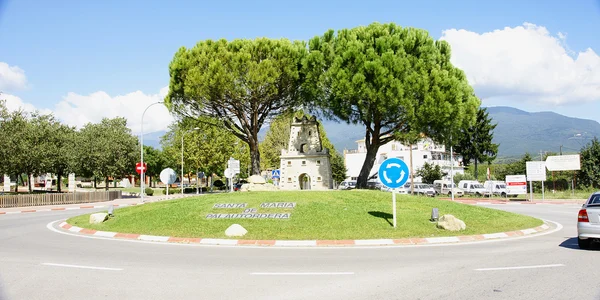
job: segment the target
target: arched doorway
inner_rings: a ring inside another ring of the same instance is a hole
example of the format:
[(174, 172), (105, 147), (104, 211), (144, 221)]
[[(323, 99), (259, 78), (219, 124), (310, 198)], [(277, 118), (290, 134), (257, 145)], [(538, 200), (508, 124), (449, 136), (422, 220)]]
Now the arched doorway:
[(305, 173), (304, 173), (299, 176), (300, 189), (303, 190), (310, 190), (310, 177)]

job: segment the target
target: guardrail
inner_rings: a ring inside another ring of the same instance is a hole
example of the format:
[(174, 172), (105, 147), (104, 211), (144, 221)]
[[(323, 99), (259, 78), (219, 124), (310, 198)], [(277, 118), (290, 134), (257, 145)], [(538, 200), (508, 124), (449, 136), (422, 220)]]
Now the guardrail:
[(0, 196), (0, 208), (21, 207), (33, 206), (50, 205), (73, 204), (98, 202), (109, 201), (122, 198), (122, 191), (104, 191), (100, 192), (87, 192), (65, 193), (26, 194), (20, 195), (8, 195)]

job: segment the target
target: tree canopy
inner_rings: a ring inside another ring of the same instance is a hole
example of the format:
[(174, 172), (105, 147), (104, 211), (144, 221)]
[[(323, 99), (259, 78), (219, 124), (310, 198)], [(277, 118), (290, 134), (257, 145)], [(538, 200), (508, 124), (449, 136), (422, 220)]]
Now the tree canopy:
[(268, 119), (294, 107), (301, 101), (300, 89), (303, 79), (300, 72), (301, 62), (306, 54), (306, 45), (302, 42), (292, 42), (286, 39), (275, 40), (263, 38), (253, 40), (239, 39), (231, 41), (222, 39), (217, 41), (209, 40), (199, 42), (192, 49), (180, 48), (169, 65), (170, 78), (169, 93), (165, 100), (171, 112), (182, 118), (193, 118), (206, 117), (217, 118), (224, 127), (249, 146), (251, 161), (251, 174), (256, 175), (260, 174), (260, 158), (258, 133)]
[(77, 162), (80, 167), (80, 171), (86, 176), (100, 178), (105, 178), (107, 181), (106, 187), (108, 190), (108, 177), (113, 177), (118, 178), (124, 175), (133, 173), (136, 162), (139, 160), (138, 153), (139, 145), (136, 137), (131, 134), (131, 130), (126, 126), (127, 122), (125, 118), (119, 117), (111, 119), (105, 118), (99, 123), (87, 123), (80, 131), (77, 138), (78, 160)]
[(436, 41), (424, 30), (412, 28), (403, 28), (392, 23), (388, 24), (374, 23), (368, 26), (340, 30), (336, 33), (332, 30), (309, 41), (309, 53), (302, 65), (306, 78), (303, 90), (305, 97), (315, 100), (315, 104), (330, 117), (344, 122), (364, 125), (367, 154), (357, 181), (358, 188), (365, 188), (368, 176), (374, 164), (378, 147), (404, 134), (422, 133), (437, 141), (449, 141), (452, 135), (473, 122), (479, 102), (468, 82), (464, 73), (450, 63), (450, 45), (444, 41)]

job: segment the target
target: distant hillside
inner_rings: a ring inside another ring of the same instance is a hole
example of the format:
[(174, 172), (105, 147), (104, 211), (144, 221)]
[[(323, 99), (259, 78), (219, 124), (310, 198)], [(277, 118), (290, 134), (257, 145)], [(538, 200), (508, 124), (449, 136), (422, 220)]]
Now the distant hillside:
[(522, 156), (526, 151), (533, 155), (541, 151), (560, 152), (561, 144), (563, 153), (577, 152), (594, 137), (600, 137), (600, 125), (597, 121), (568, 117), (552, 112), (538, 112), (532, 113), (509, 107), (488, 107), (487, 110), (494, 123), (498, 124), (494, 132), (494, 142), (499, 144), (499, 157)]
[[(519, 157), (528, 152), (533, 155), (539, 155), (539, 150), (559, 153), (561, 144), (563, 153), (572, 153), (577, 152), (594, 137), (600, 137), (600, 125), (597, 121), (567, 117), (553, 112), (538, 112), (532, 113), (509, 107), (487, 107), (488, 112), (494, 123), (498, 124), (494, 132), (494, 142), (499, 144), (499, 151), (498, 160), (502, 161), (512, 157)], [(340, 153), (345, 149), (357, 149), (356, 141), (365, 137), (363, 126), (345, 124), (327, 120), (321, 120), (328, 137)], [(160, 133), (154, 133), (158, 135), (151, 138), (145, 136), (145, 145), (148, 138), (148, 145), (158, 144)], [(269, 127), (265, 125), (259, 133), (259, 140), (263, 140)]]

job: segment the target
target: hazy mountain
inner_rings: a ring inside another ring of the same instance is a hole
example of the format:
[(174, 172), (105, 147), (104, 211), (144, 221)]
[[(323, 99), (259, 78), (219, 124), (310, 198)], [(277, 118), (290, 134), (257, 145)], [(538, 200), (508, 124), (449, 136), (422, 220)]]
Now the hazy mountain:
[(559, 153), (562, 145), (562, 153), (577, 152), (594, 137), (600, 137), (600, 124), (596, 121), (569, 117), (552, 112), (536, 112), (532, 113), (509, 107), (487, 107), (489, 114), (497, 126), (494, 132), (494, 142), (499, 144), (499, 156), (519, 156), (527, 152), (533, 155), (537, 154), (541, 151), (546, 151)]
[[(494, 123), (498, 124), (494, 132), (494, 142), (499, 144), (499, 157), (518, 157), (528, 152), (534, 156), (539, 155), (540, 150), (545, 151), (559, 153), (562, 145), (562, 153), (573, 153), (578, 151), (595, 136), (600, 138), (600, 124), (596, 121), (569, 117), (552, 112), (528, 112), (510, 107), (487, 107), (488, 112)], [(357, 149), (356, 141), (364, 137), (364, 126), (350, 125), (327, 120), (321, 120), (328, 137), (340, 153), (345, 149)], [(160, 136), (165, 132), (159, 132), (146, 135), (144, 141), (145, 145), (159, 146)], [(259, 133), (259, 140), (263, 140), (269, 127), (265, 125)]]

